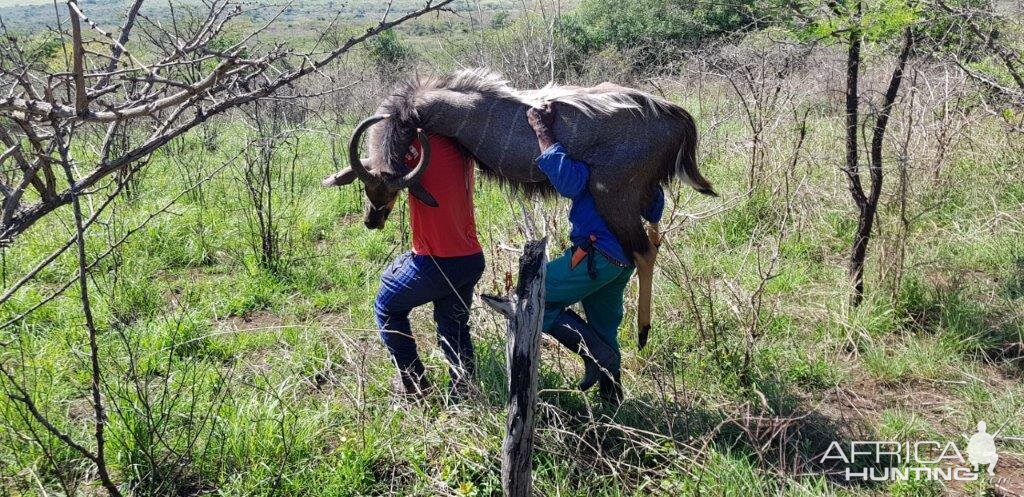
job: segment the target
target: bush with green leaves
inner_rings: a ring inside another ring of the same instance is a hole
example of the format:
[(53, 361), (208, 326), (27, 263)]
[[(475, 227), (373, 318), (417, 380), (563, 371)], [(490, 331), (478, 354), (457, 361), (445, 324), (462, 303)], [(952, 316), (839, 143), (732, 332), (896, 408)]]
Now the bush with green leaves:
[(560, 26), (562, 34), (582, 52), (589, 53), (611, 46), (619, 50), (636, 52), (634, 65), (637, 70), (649, 69), (666, 64), (665, 55), (672, 52), (664, 49), (671, 47), (683, 48), (696, 46), (702, 42), (743, 29), (755, 22), (758, 7), (753, 0), (742, 0), (727, 4), (711, 4), (688, 2), (677, 0), (642, 0), (626, 3), (615, 0), (583, 0), (574, 11), (565, 16)]
[(374, 64), (379, 72), (386, 73), (408, 61), (412, 58), (412, 51), (408, 46), (399, 36), (395, 30), (388, 30), (371, 39), (366, 42), (368, 54), (370, 59)]

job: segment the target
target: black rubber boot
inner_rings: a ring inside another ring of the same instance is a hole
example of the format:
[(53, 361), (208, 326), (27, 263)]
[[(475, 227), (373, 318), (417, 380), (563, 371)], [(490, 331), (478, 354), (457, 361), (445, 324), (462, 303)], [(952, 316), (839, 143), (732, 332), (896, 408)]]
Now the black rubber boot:
[(392, 382), (392, 388), (395, 394), (411, 399), (418, 400), (426, 398), (431, 393), (431, 386), (422, 363), (416, 363), (407, 369), (399, 371)]
[(592, 326), (576, 313), (570, 310), (565, 310), (547, 333), (566, 347), (580, 355), (584, 359), (585, 373), (579, 384), (580, 389), (586, 391), (602, 378), (619, 377), (620, 353), (605, 342), (597, 333)]
[(601, 375), (599, 382), (599, 396), (605, 401), (612, 405), (619, 406), (623, 398), (623, 393), (620, 378), (620, 373), (617, 371), (610, 376), (606, 375)]

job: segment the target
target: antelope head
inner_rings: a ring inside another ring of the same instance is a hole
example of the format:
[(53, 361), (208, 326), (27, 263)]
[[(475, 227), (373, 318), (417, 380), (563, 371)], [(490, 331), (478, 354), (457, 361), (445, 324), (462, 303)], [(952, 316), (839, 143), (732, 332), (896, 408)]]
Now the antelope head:
[[(365, 206), (364, 225), (370, 229), (382, 229), (393, 208), (398, 195), (401, 190), (408, 188), (411, 195), (433, 208), (438, 205), (435, 199), (422, 187), (419, 180), (429, 164), (431, 152), (427, 134), (420, 128), (397, 131), (409, 131), (398, 135), (408, 135), (409, 139), (403, 150), (408, 149), (413, 134), (418, 137), (422, 151), (418, 164), (407, 172), (400, 175), (388, 171), (400, 170), (393, 164), (388, 164), (386, 157), (393, 154), (383, 154), (373, 149), (381, 144), (370, 143), (371, 152), (369, 157), (360, 157), (359, 146), (363, 134), (372, 126), (382, 121), (391, 119), (388, 114), (376, 114), (365, 119), (357, 124), (349, 143), (348, 152), (349, 166), (323, 180), (322, 185), (326, 187), (335, 187), (349, 184), (358, 179), (363, 183), (366, 201)], [(403, 162), (400, 167), (405, 167)]]

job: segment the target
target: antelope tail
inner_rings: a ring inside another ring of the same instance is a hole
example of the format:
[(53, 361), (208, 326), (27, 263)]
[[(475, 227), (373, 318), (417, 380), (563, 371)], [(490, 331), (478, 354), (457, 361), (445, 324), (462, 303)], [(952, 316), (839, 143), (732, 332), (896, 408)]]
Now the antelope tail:
[(675, 175), (702, 194), (713, 196), (718, 196), (709, 181), (704, 178), (697, 167), (696, 154), (698, 139), (696, 126), (689, 114), (685, 113), (686, 119), (683, 120), (683, 134), (682, 141), (676, 157), (675, 170)]
[(661, 238), (658, 224), (649, 224), (647, 228), (647, 234), (651, 243), (647, 252), (643, 254), (634, 253), (634, 260), (638, 268), (639, 289), (637, 313), (638, 347), (641, 351), (646, 345), (651, 327), (651, 305), (653, 285), (653, 273), (657, 255), (661, 242)]

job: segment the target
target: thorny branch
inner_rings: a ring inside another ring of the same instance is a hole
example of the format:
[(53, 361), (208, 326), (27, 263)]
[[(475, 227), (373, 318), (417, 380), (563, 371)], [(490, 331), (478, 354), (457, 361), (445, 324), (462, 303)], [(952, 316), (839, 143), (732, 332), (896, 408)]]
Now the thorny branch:
[[(11, 89), (0, 98), (0, 194), (0, 246), (6, 245), (49, 213), (73, 202), (76, 196), (93, 188), (111, 174), (144, 160), (156, 149), (215, 116), (282, 92), (296, 93), (293, 84), (323, 68), (370, 37), (422, 15), (442, 10), (454, 0), (426, 0), (419, 9), (390, 20), (385, 20), (325, 51), (300, 52), (283, 44), (265, 45), (260, 35), (272, 25), (276, 17), (225, 48), (218, 47), (231, 20), (243, 14), (242, 5), (231, 0), (213, 0), (199, 19), (167, 26), (146, 19), (140, 12), (142, 0), (133, 0), (127, 11), (117, 40), (90, 21), (76, 0), (68, 0), (71, 53), (67, 68), (52, 69), (26, 52), (13, 34), (0, 21), (0, 86)], [(55, 137), (67, 136), (73, 153), (79, 153), (76, 144), (95, 134), (99, 125), (107, 129), (97, 158), (70, 157), (78, 165), (92, 164), (90, 170), (65, 186), (53, 169), (59, 165)], [(149, 131), (143, 138), (112, 154), (110, 127), (118, 123)], [(133, 33), (142, 33), (135, 41), (151, 54), (146, 61), (126, 50)], [(147, 21), (143, 30), (133, 29), (140, 19)], [(29, 188), (36, 193), (26, 197)]]

